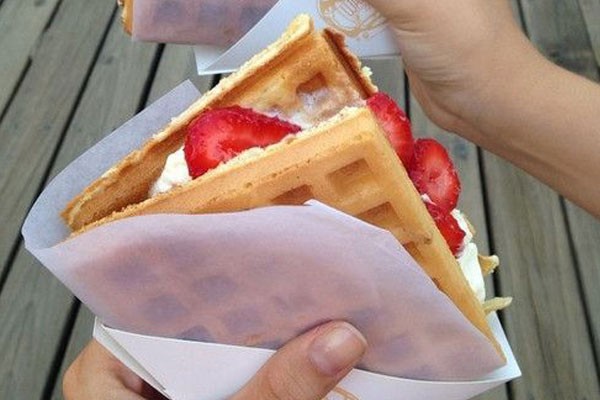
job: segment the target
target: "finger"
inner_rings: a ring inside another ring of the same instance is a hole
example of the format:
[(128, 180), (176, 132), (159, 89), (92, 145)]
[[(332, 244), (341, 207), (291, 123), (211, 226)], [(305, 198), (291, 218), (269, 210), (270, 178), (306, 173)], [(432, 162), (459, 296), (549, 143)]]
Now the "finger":
[(359, 361), (365, 352), (367, 344), (365, 338), (350, 324), (343, 322), (332, 322), (317, 328), (290, 342), (276, 353), (248, 384), (237, 394), (233, 396), (232, 400), (276, 400), (280, 399), (293, 400), (319, 400), (328, 394), (337, 384)]
[(63, 393), (66, 400), (145, 400), (140, 394), (143, 381), (130, 371), (96, 341), (92, 340), (71, 365), (66, 372), (63, 381)]

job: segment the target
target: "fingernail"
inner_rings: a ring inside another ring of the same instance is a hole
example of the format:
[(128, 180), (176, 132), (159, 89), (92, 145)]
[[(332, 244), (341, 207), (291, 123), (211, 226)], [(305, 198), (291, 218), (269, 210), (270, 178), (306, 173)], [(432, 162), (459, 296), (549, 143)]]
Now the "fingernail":
[(366, 349), (366, 340), (358, 330), (348, 323), (340, 323), (322, 333), (314, 339), (309, 348), (309, 357), (314, 366), (322, 373), (329, 376), (333, 376), (346, 369), (354, 365), (362, 356)]

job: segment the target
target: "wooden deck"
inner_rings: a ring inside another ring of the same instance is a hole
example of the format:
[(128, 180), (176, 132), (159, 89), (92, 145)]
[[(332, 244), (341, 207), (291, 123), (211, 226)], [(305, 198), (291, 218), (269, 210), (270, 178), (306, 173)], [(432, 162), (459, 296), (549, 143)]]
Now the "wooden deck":
[[(184, 47), (131, 43), (122, 33), (113, 0), (0, 0), (0, 268), (0, 399), (61, 399), (61, 374), (90, 337), (92, 315), (24, 249), (19, 229), (31, 204), (49, 180), (79, 154), (179, 82), (194, 75), (189, 49)], [(404, 75), (397, 60), (370, 62), (381, 88), (390, 93), (408, 107), (417, 133), (439, 137), (450, 148), (461, 171), (464, 189), (462, 205), (479, 229), (477, 240), (481, 246), (499, 254), (504, 265), (491, 283), (496, 293), (515, 296), (515, 304), (501, 316), (524, 372), (523, 378), (481, 397), (490, 400), (600, 399), (599, 377), (600, 343), (600, 223), (541, 184), (501, 160), (431, 125), (406, 89)], [(553, 61), (598, 82), (600, 67), (600, 3), (596, 0), (524, 0), (514, 3), (516, 17), (536, 45)], [(204, 90), (216, 81), (212, 77), (193, 79)]]

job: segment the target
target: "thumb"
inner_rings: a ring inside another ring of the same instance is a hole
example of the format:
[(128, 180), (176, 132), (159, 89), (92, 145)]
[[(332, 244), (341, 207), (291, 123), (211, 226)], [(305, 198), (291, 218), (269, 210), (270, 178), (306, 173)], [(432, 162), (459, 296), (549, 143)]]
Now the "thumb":
[(367, 344), (364, 338), (357, 329), (345, 322), (332, 322), (319, 327), (293, 340), (277, 352), (241, 391), (234, 395), (231, 400), (247, 400), (251, 399), (270, 400), (286, 399), (301, 400), (319, 400), (326, 396), (337, 384), (359, 361), (365, 352)]

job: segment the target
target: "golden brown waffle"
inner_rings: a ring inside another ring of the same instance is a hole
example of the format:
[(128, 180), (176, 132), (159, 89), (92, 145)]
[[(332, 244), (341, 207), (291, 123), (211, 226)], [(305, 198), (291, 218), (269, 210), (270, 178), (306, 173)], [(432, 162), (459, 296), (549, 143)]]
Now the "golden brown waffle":
[(304, 14), (295, 19), (280, 39), (246, 63), (239, 71), (224, 79), (212, 90), (202, 97), (161, 132), (156, 135), (139, 150), (134, 152), (88, 187), (68, 204), (62, 215), (67, 224), (75, 231), (122, 208), (145, 200), (151, 187), (161, 173), (168, 156), (183, 145), (187, 126), (194, 118), (207, 109), (235, 105), (250, 107), (259, 112), (277, 113), (284, 119), (300, 118), (308, 124), (313, 124), (329, 118), (346, 106), (360, 103), (378, 90), (363, 72), (359, 60), (346, 49), (341, 35), (331, 31), (315, 32), (311, 19)]
[(264, 150), (253, 149), (211, 171), (190, 183), (139, 204), (135, 204), (89, 226), (89, 228), (130, 216), (165, 213), (189, 214), (237, 211), (263, 206), (285, 204), (301, 204), (310, 199), (316, 199), (344, 212), (392, 232), (434, 281), (441, 290), (449, 296), (463, 313), (494, 345), (500, 354), (503, 354), (488, 325), (481, 305), (475, 297), (445, 241), (428, 212), (420, 196), (380, 127), (375, 117), (367, 107), (345, 109), (335, 117), (295, 137), (291, 137)]

